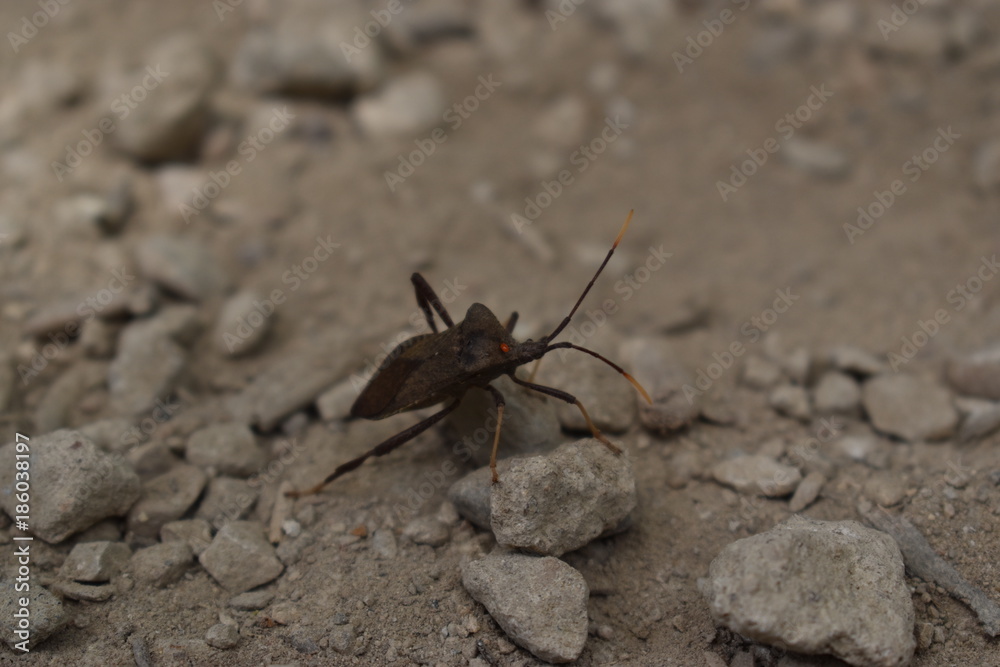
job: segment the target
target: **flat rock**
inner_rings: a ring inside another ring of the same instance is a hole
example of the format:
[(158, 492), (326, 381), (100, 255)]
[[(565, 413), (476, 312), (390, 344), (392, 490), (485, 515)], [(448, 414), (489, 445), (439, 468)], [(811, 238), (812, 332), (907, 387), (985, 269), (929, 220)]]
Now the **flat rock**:
[[(60, 629), (69, 619), (69, 613), (58, 598), (36, 582), (31, 585), (29, 592), (15, 590), (16, 582), (12, 577), (0, 583), (0, 631), (3, 635), (3, 639), (12, 650), (22, 653), (21, 648), (31, 648), (41, 643)], [(23, 608), (19, 601), (27, 596), (30, 628), (26, 631), (19, 627), (19, 618), (14, 616)]]
[(140, 272), (149, 279), (168, 290), (193, 301), (202, 301), (222, 293), (230, 284), (229, 277), (206, 244), (194, 238), (162, 235), (154, 235), (141, 239), (136, 248), (136, 259)]
[(266, 462), (266, 455), (262, 447), (257, 444), (254, 434), (245, 424), (233, 423), (223, 423), (210, 425), (191, 434), (186, 445), (186, 458), (192, 464), (204, 467), (212, 467), (222, 474), (244, 478), (260, 471)]
[[(534, 454), (551, 450), (563, 440), (554, 402), (543, 395), (517, 385), (509, 378), (504, 376), (490, 383), (504, 396), (505, 402), (498, 454), (498, 459), (520, 454)], [(496, 422), (496, 410), (493, 397), (486, 391), (474, 387), (465, 394), (460, 405), (445, 421), (446, 429), (450, 440), (464, 443), (462, 450), (474, 464), (480, 466), (488, 464), (491, 454)]]
[(947, 438), (954, 433), (958, 420), (958, 413), (953, 405), (951, 393), (940, 385), (905, 374), (877, 376), (865, 382), (862, 392), (863, 404), (873, 425), (881, 432), (899, 437), (909, 441), (936, 440)]
[(947, 370), (948, 381), (957, 393), (964, 395), (984, 398), (992, 400), (1000, 400), (1000, 346), (981, 351), (968, 357), (951, 361)]
[(127, 564), (132, 552), (128, 545), (121, 542), (99, 541), (82, 543), (75, 545), (60, 569), (60, 576), (74, 581), (92, 583), (100, 583), (109, 581), (120, 573)]
[(580, 548), (607, 531), (620, 525), (636, 506), (635, 480), (631, 463), (626, 453), (616, 455), (597, 439), (586, 439), (563, 445), (550, 454), (512, 460), (509, 468), (491, 490), (491, 526), (498, 542), (502, 545), (555, 556)]
[(719, 482), (744, 493), (763, 495), (769, 497), (781, 497), (792, 493), (803, 479), (797, 468), (782, 464), (767, 456), (761, 455), (744, 455), (719, 462), (712, 468), (712, 476)]
[(130, 562), (130, 569), (136, 581), (147, 583), (158, 588), (164, 588), (179, 580), (183, 575), (194, 563), (194, 557), (191, 548), (186, 542), (172, 541), (158, 544), (138, 550), (133, 555)]
[(861, 399), (861, 391), (859, 385), (850, 375), (839, 371), (828, 371), (821, 376), (814, 390), (814, 403), (817, 411), (822, 414), (837, 413), (852, 413), (858, 409)]
[(831, 654), (853, 665), (869, 667), (894, 667), (908, 665), (914, 653), (914, 608), (904, 576), (904, 564), (897, 545), (890, 536), (852, 521), (830, 522), (807, 519), (797, 514), (770, 531), (730, 543), (712, 562), (703, 589), (716, 622), (747, 638), (805, 654)]
[(263, 528), (259, 523), (251, 521), (234, 521), (223, 526), (216, 535), (211, 544), (199, 557), (200, 563), (218, 583), (232, 593), (241, 593), (271, 581), (280, 575), (284, 567), (275, 554), (274, 547), (267, 541)]
[[(32, 488), (47, 490), (32, 495), (30, 529), (33, 534), (50, 543), (57, 543), (105, 518), (124, 515), (139, 497), (140, 483), (138, 475), (120, 456), (103, 452), (78, 431), (60, 430), (33, 438), (30, 442)], [(15, 444), (11, 443), (0, 449), (0, 505), (8, 515), (14, 516), (15, 499), (13, 486), (15, 469)]]
[(179, 464), (170, 470), (144, 483), (141, 496), (128, 513), (126, 524), (129, 530), (140, 536), (155, 538), (166, 523), (179, 519), (197, 500), (206, 484), (207, 478), (200, 468), (186, 464)]
[(81, 583), (73, 581), (57, 581), (50, 585), (50, 587), (54, 593), (62, 597), (80, 601), (93, 602), (103, 602), (112, 598), (115, 594), (117, 590), (117, 586), (110, 584), (103, 584), (97, 585), (93, 584)]
[(886, 363), (880, 358), (868, 351), (855, 346), (846, 345), (834, 348), (830, 353), (830, 363), (837, 369), (843, 372), (862, 377), (866, 377), (881, 374), (887, 370)]
[(471, 596), (483, 605), (512, 641), (530, 652), (537, 658), (555, 663), (573, 662), (581, 653), (587, 638), (589, 589), (582, 575), (563, 561), (552, 557), (540, 557), (503, 551), (495, 551), (483, 559), (469, 562), (462, 567), (462, 583)]
[(119, 119), (112, 138), (119, 149), (142, 161), (159, 161), (190, 158), (195, 154), (210, 120), (209, 96), (215, 86), (218, 70), (217, 61), (207, 45), (192, 33), (180, 33), (167, 38), (151, 50), (141, 62), (152, 64), (127, 77), (129, 85), (122, 85), (125, 90), (135, 90), (132, 85), (142, 83), (135, 88), (146, 89), (142, 100), (135, 99), (128, 114)]

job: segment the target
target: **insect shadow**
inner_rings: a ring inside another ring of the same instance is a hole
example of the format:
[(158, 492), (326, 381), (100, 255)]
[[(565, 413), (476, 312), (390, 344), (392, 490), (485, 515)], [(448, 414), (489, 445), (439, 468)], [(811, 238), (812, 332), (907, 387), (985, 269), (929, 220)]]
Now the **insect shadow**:
[[(569, 313), (553, 331), (539, 340), (516, 341), (511, 334), (519, 315), (515, 311), (503, 325), (485, 305), (475, 303), (470, 306), (463, 320), (456, 325), (435, 292), (418, 272), (411, 276), (418, 302), (433, 333), (416, 336), (401, 343), (378, 368), (351, 408), (350, 417), (377, 420), (449, 401), (444, 408), (379, 444), (367, 452), (339, 466), (320, 483), (306, 490), (286, 492), (288, 496), (297, 497), (314, 494), (339, 477), (357, 468), (370, 457), (386, 455), (431, 427), (457, 408), (466, 392), (473, 387), (485, 389), (492, 395), (498, 413), (490, 462), (493, 484), (498, 482), (496, 462), (505, 398), (490, 382), (506, 374), (517, 384), (576, 406), (581, 412), (592, 435), (617, 455), (622, 451), (605, 437), (593, 422), (581, 402), (570, 393), (517, 378), (515, 372), (520, 366), (539, 359), (552, 350), (568, 348), (587, 353), (609, 365), (631, 382), (647, 402), (652, 402), (644, 388), (621, 367), (596, 352), (569, 342), (550, 342), (566, 327), (608, 262), (626, 232), (633, 215), (630, 211), (605, 258)], [(447, 328), (439, 332), (434, 317), (435, 311)]]

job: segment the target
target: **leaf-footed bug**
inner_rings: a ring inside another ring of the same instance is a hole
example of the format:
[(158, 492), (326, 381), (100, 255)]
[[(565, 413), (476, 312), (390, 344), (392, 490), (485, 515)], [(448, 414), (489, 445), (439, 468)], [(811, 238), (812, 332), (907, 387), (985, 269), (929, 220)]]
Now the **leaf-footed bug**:
[[(647, 402), (652, 402), (645, 389), (629, 374), (617, 365), (596, 352), (569, 342), (550, 342), (566, 327), (608, 262), (626, 232), (633, 215), (630, 211), (608, 253), (570, 312), (552, 332), (539, 340), (516, 341), (511, 334), (518, 318), (517, 311), (512, 314), (504, 326), (485, 305), (475, 303), (470, 306), (463, 321), (456, 325), (427, 281), (417, 272), (411, 276), (418, 302), (433, 333), (416, 336), (401, 343), (380, 366), (351, 408), (350, 417), (376, 420), (450, 401), (444, 408), (383, 442), (367, 452), (339, 466), (320, 483), (304, 491), (288, 491), (287, 496), (298, 497), (314, 494), (339, 477), (357, 468), (370, 457), (386, 455), (426, 430), (456, 409), (465, 393), (472, 387), (483, 388), (492, 395), (498, 413), (490, 462), (493, 484), (498, 482), (496, 462), (505, 398), (490, 382), (505, 374), (520, 385), (574, 405), (579, 409), (594, 437), (604, 443), (615, 454), (622, 452), (598, 430), (579, 400), (567, 392), (520, 379), (514, 374), (518, 367), (541, 358), (551, 350), (567, 348), (582, 351), (608, 364), (631, 382)], [(433, 308), (447, 328), (439, 333), (431, 308)]]

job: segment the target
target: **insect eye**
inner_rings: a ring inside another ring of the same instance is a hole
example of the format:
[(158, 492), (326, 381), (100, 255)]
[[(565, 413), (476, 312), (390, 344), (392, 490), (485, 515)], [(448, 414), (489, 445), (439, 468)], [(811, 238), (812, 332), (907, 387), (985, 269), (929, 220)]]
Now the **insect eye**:
[(500, 350), (505, 353), (509, 352), (510, 348), (508, 344), (506, 343), (501, 343), (500, 346)]

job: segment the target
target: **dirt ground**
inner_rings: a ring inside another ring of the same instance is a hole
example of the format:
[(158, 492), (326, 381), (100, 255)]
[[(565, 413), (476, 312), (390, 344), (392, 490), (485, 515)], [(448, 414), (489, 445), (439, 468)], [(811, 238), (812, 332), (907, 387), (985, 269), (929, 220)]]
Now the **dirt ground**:
[[(891, 19), (892, 3), (777, 1), (760, 2), (513, 3), (512, 7), (463, 9), (473, 27), (389, 53), (386, 79), (424, 70), (438, 79), (447, 107), (468, 97), (490, 74), (501, 84), (456, 126), (440, 123), (447, 138), (392, 190), (385, 179), (431, 130), (376, 137), (359, 130), (353, 99), (258, 94), (221, 79), (210, 100), (216, 120), (187, 169), (205, 178), (235, 155), (234, 145), (274, 108), (288, 106), (296, 120), (189, 223), (163, 195), (166, 164), (135, 160), (106, 141), (62, 182), (50, 167), (109, 108), (108, 71), (141, 65), (149, 47), (175, 31), (193, 31), (228, 70), (247, 31), (280, 17), (285, 4), (248, 0), (219, 15), (210, 3), (70, 2), (18, 49), (3, 44), (1, 101), (34, 93), (41, 100), (0, 129), (0, 222), (0, 234), (0, 345), (16, 362), (29, 359), (45, 340), (24, 334), (24, 322), (41, 307), (108, 283), (108, 272), (144, 238), (159, 233), (198, 239), (239, 286), (284, 293), (260, 350), (234, 359), (219, 353), (207, 333), (193, 342), (175, 398), (182, 423), (227, 422), (226, 404), (255, 378), (319, 340), (340, 341), (322, 350), (350, 376), (411, 327), (416, 306), (408, 276), (420, 270), (436, 290), (453, 289), (452, 316), (479, 301), (501, 316), (519, 311), (518, 337), (540, 336), (565, 316), (631, 208), (631, 228), (576, 319), (578, 327), (608, 300), (617, 305), (598, 337), (663, 339), (692, 378), (720, 359), (735, 341), (747, 350), (710, 385), (709, 398), (734, 416), (726, 425), (703, 420), (663, 438), (635, 425), (620, 437), (636, 465), (639, 503), (631, 529), (566, 556), (590, 584), (593, 632), (577, 665), (727, 665), (751, 646), (714, 624), (696, 583), (725, 544), (768, 529), (791, 514), (787, 500), (746, 498), (712, 480), (707, 468), (735, 452), (786, 451), (816, 435), (820, 423), (783, 417), (768, 405), (767, 394), (739, 381), (746, 358), (803, 347), (818, 368), (835, 346), (854, 345), (889, 360), (942, 308), (949, 317), (900, 369), (941, 380), (946, 361), (1000, 341), (1000, 281), (968, 282), (998, 249), (1000, 3), (925, 1), (884, 39), (877, 21)], [(408, 519), (396, 510), (452, 451), (439, 431), (431, 430), (395, 453), (366, 465), (293, 510), (311, 539), (274, 583), (275, 602), (257, 613), (227, 608), (228, 594), (198, 565), (164, 590), (137, 584), (100, 603), (67, 601), (74, 620), (27, 656), (0, 650), (0, 664), (135, 665), (130, 637), (140, 637), (158, 664), (281, 665), (542, 664), (512, 643), (461, 585), (461, 560), (489, 550), (493, 538), (465, 522), (454, 522), (443, 546), (418, 545), (400, 534)], [(1000, 598), (1000, 470), (997, 433), (972, 442), (911, 443), (877, 436), (878, 454), (858, 462), (829, 451), (822, 495), (803, 513), (824, 520), (856, 519), (866, 480), (885, 473), (906, 487), (900, 510), (967, 580)], [(281, 480), (302, 484), (417, 420), (411, 413), (380, 422), (325, 423), (313, 407), (259, 438), (270, 447), (291, 437), (302, 452), (265, 485), (254, 514), (267, 524)], [(912, 578), (918, 625), (931, 623), (934, 640), (918, 649), (913, 666), (1000, 665), (1000, 648), (962, 603)], [(120, 233), (102, 234), (58, 222), (58, 205), (78, 193), (110, 191), (124, 174), (134, 187), (135, 207)], [(1, 426), (5, 442), (17, 431), (39, 436), (33, 416), (52, 384), (85, 356), (73, 342), (27, 385), (17, 378)], [(239, 623), (242, 639), (232, 650), (163, 648), (202, 638), (222, 613)], [(97, 388), (64, 419), (74, 428), (111, 415), (106, 388)], [(287, 276), (328, 235), (341, 246), (296, 284)], [(54, 578), (72, 540), (38, 547), (37, 577)], [(18, 1), (0, 5), (5, 35), (44, 4)], [(375, 557), (370, 536), (376, 529), (392, 530), (399, 544), (396, 558)], [(767, 156), (738, 187), (720, 189), (752, 154)], [(441, 483), (416, 515), (437, 514), (449, 486)], [(840, 419), (846, 434), (873, 433), (861, 414)], [(348, 624), (356, 635), (350, 650), (337, 652), (332, 638)], [(877, 212), (898, 179), (893, 201), (863, 230), (858, 209)], [(211, 330), (221, 299), (205, 299), (197, 307)], [(783, 290), (797, 297), (776, 319), (767, 313)], [(672, 254), (655, 271), (640, 270), (659, 247)], [(0, 552), (7, 567), (14, 551), (5, 528)], [(605, 131), (606, 151), (580, 153)], [(762, 651), (754, 664), (774, 665), (781, 653)], [(544, 206), (532, 217), (525, 198)]]

